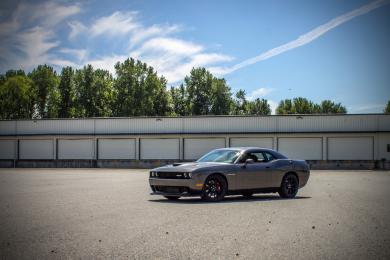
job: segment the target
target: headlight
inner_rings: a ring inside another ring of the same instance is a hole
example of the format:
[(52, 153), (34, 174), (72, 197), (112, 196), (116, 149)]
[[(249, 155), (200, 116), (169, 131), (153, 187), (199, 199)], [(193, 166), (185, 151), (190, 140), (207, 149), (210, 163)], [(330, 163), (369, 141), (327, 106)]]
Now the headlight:
[(186, 178), (191, 178), (192, 176), (193, 175), (189, 172), (185, 172), (184, 174), (183, 172), (183, 177)]

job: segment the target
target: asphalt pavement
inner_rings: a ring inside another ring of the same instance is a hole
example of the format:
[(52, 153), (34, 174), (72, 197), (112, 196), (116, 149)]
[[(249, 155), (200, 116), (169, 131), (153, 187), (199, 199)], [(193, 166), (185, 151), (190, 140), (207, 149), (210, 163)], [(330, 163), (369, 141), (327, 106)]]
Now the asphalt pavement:
[(197, 198), (187, 198), (172, 202), (162, 197), (149, 195), (148, 170), (118, 169), (0, 169), (0, 259), (231, 259), (390, 259), (390, 172), (380, 171), (313, 171), (307, 186), (300, 190), (296, 199), (282, 199), (276, 194), (257, 195), (252, 199), (246, 199), (240, 196), (229, 197), (218, 203), (205, 203)]

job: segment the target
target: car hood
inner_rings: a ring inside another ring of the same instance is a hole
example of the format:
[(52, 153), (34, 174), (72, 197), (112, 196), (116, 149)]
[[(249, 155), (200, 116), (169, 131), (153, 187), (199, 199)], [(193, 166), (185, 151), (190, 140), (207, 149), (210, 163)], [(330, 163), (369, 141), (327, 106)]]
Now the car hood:
[(207, 162), (187, 162), (189, 163), (183, 162), (185, 163), (174, 163), (174, 164), (156, 168), (151, 170), (152, 171), (156, 171), (175, 172), (189, 172), (200, 169), (205, 168), (215, 167), (219, 166), (228, 165), (228, 163)]

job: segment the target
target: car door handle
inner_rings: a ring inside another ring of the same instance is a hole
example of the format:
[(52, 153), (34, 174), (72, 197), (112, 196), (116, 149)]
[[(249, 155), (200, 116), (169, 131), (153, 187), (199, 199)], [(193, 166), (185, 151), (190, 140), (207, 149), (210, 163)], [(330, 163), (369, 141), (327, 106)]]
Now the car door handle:
[(266, 168), (270, 168), (270, 166), (266, 166)]

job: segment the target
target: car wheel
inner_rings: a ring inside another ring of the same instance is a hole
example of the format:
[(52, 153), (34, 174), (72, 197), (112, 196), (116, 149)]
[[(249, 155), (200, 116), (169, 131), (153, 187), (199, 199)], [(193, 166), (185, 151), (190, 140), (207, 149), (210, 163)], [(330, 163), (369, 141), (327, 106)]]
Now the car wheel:
[(289, 174), (285, 175), (282, 181), (281, 186), (278, 192), (281, 197), (286, 198), (294, 198), (298, 192), (299, 184), (298, 178), (293, 174)]
[(222, 176), (218, 175), (212, 175), (207, 178), (204, 185), (202, 192), (202, 199), (206, 201), (219, 201), (223, 199), (227, 191), (227, 184), (225, 180)]
[(181, 196), (163, 196), (169, 200), (178, 200), (180, 197)]
[(251, 192), (243, 192), (242, 195), (247, 198), (252, 198), (253, 197), (253, 193)]

